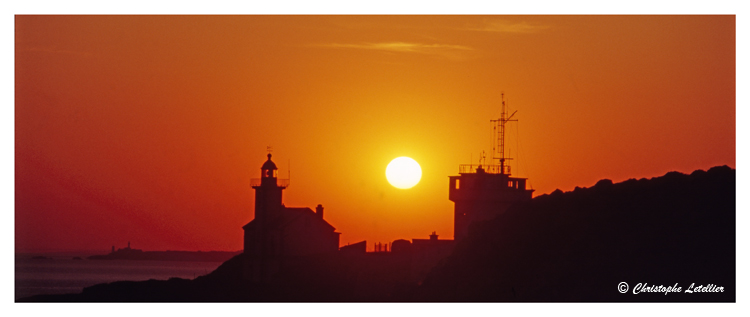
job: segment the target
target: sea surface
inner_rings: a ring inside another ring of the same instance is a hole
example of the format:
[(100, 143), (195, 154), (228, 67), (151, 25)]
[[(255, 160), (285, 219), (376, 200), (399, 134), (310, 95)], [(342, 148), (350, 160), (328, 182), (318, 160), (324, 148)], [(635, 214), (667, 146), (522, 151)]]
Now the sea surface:
[[(74, 255), (46, 254), (16, 254), (15, 261), (15, 299), (42, 294), (54, 294), (81, 293), (84, 287), (117, 281), (143, 281), (151, 279), (164, 280), (174, 277), (189, 279), (208, 274), (220, 266), (222, 262), (154, 261), (116, 260), (89, 260), (82, 256), (80, 260), (74, 260)], [(47, 259), (34, 259), (33, 256), (43, 256)]]

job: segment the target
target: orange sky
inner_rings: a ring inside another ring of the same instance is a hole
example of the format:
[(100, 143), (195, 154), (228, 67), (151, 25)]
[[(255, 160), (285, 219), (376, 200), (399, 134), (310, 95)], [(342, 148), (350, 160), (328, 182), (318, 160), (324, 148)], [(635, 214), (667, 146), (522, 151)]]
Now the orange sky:
[[(491, 147), (491, 120), (499, 117), (501, 91), (520, 122), (509, 126), (513, 176), (528, 177), (536, 194), (590, 186), (603, 177), (614, 181), (662, 175), (671, 170), (686, 172), (725, 164), (735, 168), (735, 16), (72, 16), (17, 16), (15, 22), (15, 251), (50, 250), (105, 250), (131, 241), (134, 247), (149, 250), (241, 250), (242, 226), (253, 218), (253, 195), (249, 179), (258, 178), (268, 145), (284, 179), (291, 164), (291, 185), (284, 193), (284, 203), (291, 207), (325, 206), (325, 217), (341, 234), (342, 244), (361, 241), (386, 242), (401, 238), (426, 238), (434, 230), (443, 238), (453, 238), (452, 203), (448, 199), (448, 176)], [(384, 170), (390, 160), (399, 156), (411, 156), (423, 166), (422, 182), (410, 190), (398, 190), (387, 183)]]

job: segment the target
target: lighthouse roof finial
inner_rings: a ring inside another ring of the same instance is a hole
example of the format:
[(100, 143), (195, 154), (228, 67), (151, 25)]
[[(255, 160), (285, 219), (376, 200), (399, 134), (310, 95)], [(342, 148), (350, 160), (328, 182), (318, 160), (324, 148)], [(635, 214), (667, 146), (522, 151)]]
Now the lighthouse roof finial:
[(262, 168), (264, 170), (276, 170), (278, 169), (274, 162), (271, 161), (271, 157), (272, 155), (270, 153), (267, 155), (268, 159), (263, 165)]

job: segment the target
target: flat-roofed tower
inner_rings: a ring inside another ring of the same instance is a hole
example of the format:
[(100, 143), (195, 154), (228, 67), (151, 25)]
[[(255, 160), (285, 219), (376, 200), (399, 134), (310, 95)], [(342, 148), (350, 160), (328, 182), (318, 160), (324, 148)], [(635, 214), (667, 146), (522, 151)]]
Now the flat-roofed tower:
[(526, 188), (526, 178), (517, 178), (501, 172), (501, 165), (491, 165), (487, 166), (477, 165), (459, 165), (459, 176), (450, 176), (449, 199), (455, 203), (454, 218), (454, 239), (459, 240), (465, 238), (470, 224), (477, 221), (490, 220), (503, 213), (514, 203), (531, 200), (533, 190)]
[(498, 161), (499, 165), (475, 165), (467, 164), (459, 166), (459, 176), (449, 176), (449, 199), (455, 203), (454, 218), (454, 240), (464, 239), (468, 233), (469, 226), (476, 221), (490, 220), (503, 213), (512, 205), (516, 203), (531, 200), (533, 189), (526, 189), (527, 178), (510, 177), (510, 166), (506, 164), (506, 160), (512, 160), (505, 156), (505, 123), (512, 121), (518, 121), (512, 119), (514, 112), (508, 116), (503, 95), (501, 117), (496, 120), (491, 120), (497, 141), (496, 148), (493, 140), (493, 159)]

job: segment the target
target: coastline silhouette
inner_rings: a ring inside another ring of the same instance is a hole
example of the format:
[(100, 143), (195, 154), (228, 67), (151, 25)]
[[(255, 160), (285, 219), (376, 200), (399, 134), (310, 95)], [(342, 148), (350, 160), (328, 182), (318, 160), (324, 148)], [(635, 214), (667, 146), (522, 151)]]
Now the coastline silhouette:
[[(113, 245), (111, 253), (104, 255), (91, 255), (86, 258), (90, 260), (136, 260), (159, 261), (194, 261), (199, 262), (203, 261), (214, 262), (223, 262), (242, 252), (240, 251), (176, 251), (172, 250), (162, 251), (145, 251), (138, 249), (130, 248), (130, 242), (128, 242), (128, 247), (115, 249)], [(77, 259), (83, 259), (78, 256)]]
[[(17, 300), (21, 302), (328, 302), (493, 302), (517, 301), (538, 302), (672, 302), (676, 301), (735, 302), (736, 295), (735, 188), (737, 171), (726, 166), (694, 171), (689, 175), (673, 172), (650, 179), (630, 180), (615, 184), (603, 179), (590, 188), (577, 188), (570, 192), (555, 191), (515, 205), (493, 219), (476, 223), (469, 227), (466, 238), (457, 243), (450, 254), (420, 280), (415, 278), (413, 252), (403, 252), (407, 244), (394, 242), (392, 252), (338, 252), (291, 257), (275, 274), (260, 282), (248, 281), (243, 274), (249, 255), (245, 253), (235, 256), (210, 273), (192, 280), (172, 279), (166, 281), (116, 282), (88, 287), (80, 294), (34, 296)], [(616, 287), (622, 282), (662, 285), (717, 285), (723, 288), (722, 292), (684, 293), (620, 293)]]

